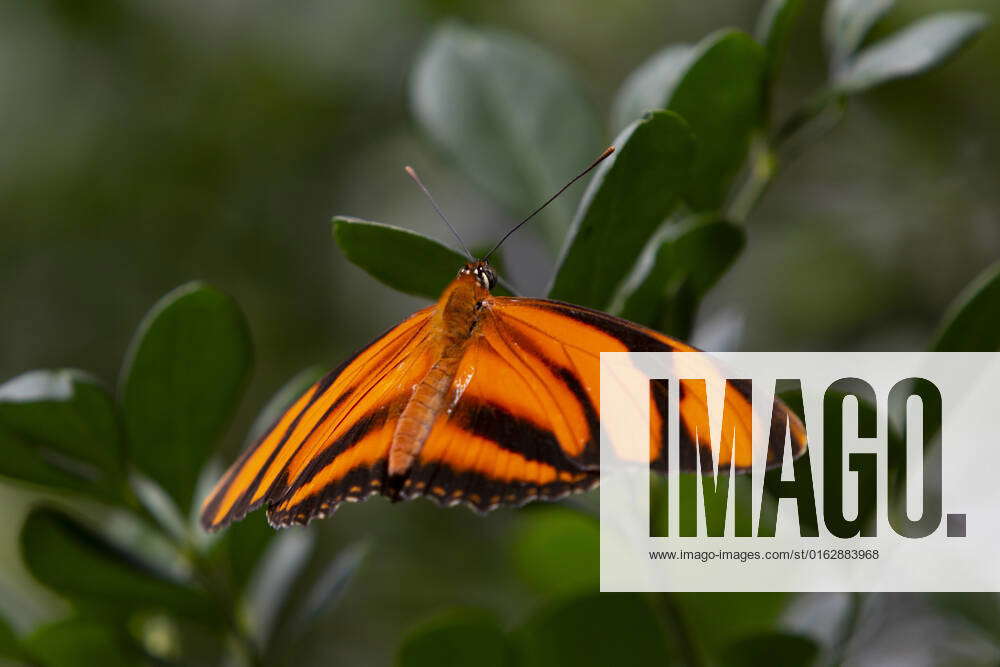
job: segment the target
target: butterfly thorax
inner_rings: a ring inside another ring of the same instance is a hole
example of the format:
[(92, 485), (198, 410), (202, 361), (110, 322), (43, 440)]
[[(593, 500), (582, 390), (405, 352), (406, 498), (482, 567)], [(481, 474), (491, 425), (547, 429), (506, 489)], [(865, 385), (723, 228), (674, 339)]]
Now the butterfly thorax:
[(437, 416), (455, 402), (450, 394), (460, 362), (470, 343), (479, 333), (479, 326), (488, 309), (489, 291), (484, 282), (472, 272), (463, 270), (461, 274), (446, 288), (431, 319), (431, 342), (437, 353), (436, 360), (420, 381), (413, 386), (411, 394), (397, 422), (390, 447), (388, 469), (390, 477), (399, 479), (407, 473), (428, 437)]

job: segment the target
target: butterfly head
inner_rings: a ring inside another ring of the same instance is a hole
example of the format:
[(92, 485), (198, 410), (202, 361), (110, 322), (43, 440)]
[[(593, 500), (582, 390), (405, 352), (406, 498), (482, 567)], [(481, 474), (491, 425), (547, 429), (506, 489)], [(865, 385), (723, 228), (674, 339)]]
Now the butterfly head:
[(486, 260), (480, 260), (479, 261), (471, 262), (463, 266), (458, 275), (470, 275), (476, 279), (480, 286), (487, 290), (492, 290), (495, 286), (497, 282), (497, 277), (494, 270)]

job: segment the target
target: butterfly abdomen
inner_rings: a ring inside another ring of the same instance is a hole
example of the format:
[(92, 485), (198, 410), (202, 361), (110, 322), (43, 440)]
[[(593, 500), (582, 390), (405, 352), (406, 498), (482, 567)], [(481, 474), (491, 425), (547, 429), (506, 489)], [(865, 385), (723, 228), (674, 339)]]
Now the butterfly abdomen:
[(445, 399), (454, 377), (460, 358), (443, 358), (434, 364), (423, 379), (414, 389), (397, 422), (390, 447), (388, 469), (391, 478), (405, 474), (410, 467), (428, 436), (435, 419), (445, 405)]
[(441, 351), (440, 356), (413, 390), (411, 395), (397, 421), (391, 442), (388, 459), (388, 471), (391, 486), (407, 473), (428, 437), (436, 418), (445, 410), (457, 370), (470, 340), (475, 334), (479, 317), (481, 299), (488, 295), (471, 275), (457, 277), (442, 296), (432, 322), (433, 334)]

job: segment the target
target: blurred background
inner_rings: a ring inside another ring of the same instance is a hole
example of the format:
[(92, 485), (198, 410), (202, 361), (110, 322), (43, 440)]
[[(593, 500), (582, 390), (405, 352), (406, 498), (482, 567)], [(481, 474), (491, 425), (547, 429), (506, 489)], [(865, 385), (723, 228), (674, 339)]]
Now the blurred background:
[[(114, 384), (130, 337), (148, 307), (174, 286), (199, 277), (232, 294), (247, 313), (255, 345), (255, 374), (224, 453), (230, 461), (261, 404), (287, 379), (309, 364), (329, 367), (423, 303), (380, 285), (344, 260), (331, 238), (329, 220), (338, 213), (412, 228), (448, 242), (446, 231), (401, 168), (413, 164), (471, 246), (495, 241), (517, 214), (499, 208), (423, 141), (408, 110), (407, 85), (414, 59), (434, 26), (447, 18), (514, 31), (554, 53), (576, 71), (603, 118), (622, 79), (654, 52), (671, 42), (693, 42), (723, 25), (751, 30), (761, 2), (600, 0), (477, 2), (450, 0), (223, 1), (78, 0), (1, 1), (0, 12), (0, 381), (34, 368), (81, 367)], [(694, 342), (714, 350), (924, 350), (947, 305), (972, 278), (1000, 255), (1000, 31), (990, 29), (948, 66), (853, 100), (845, 120), (782, 173), (748, 221), (748, 248), (703, 307)], [(301, 664), (386, 664), (402, 631), (436, 611), (457, 604), (487, 607), (505, 618), (530, 610), (539, 593), (511, 567), (510, 546), (520, 513), (503, 509), (484, 520), (465, 509), (440, 510), (424, 502), (391, 507), (380, 499), (344, 509), (312, 527), (322, 555), (366, 537), (373, 548), (339, 611), (301, 645)], [(0, 483), (0, 609), (22, 632), (64, 613), (62, 603), (31, 582), (20, 563), (16, 533), (33, 493)], [(937, 623), (910, 599), (884, 597), (880, 624), (856, 651), (874, 662), (905, 645), (918, 654), (927, 643), (948, 640), (976, 659), (997, 660), (996, 650), (968, 639), (961, 629)], [(807, 3), (793, 37), (776, 104), (802, 99), (822, 81), (826, 70), (818, 37), (822, 3)], [(537, 234), (526, 230), (505, 247), (509, 272), (527, 294), (541, 294), (553, 265)], [(903, 0), (876, 31), (885, 33), (934, 9), (978, 9), (1000, 21), (996, 0)], [(791, 622), (824, 633), (843, 599), (812, 595)]]

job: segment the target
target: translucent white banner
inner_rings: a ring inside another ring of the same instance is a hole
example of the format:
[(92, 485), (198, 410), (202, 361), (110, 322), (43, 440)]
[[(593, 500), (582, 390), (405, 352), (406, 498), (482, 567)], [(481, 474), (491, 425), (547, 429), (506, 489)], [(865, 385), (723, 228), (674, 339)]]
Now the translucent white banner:
[[(603, 353), (601, 362), (601, 591), (1000, 591), (1000, 353), (671, 353)], [(809, 440), (807, 454), (793, 461), (795, 436)], [(775, 403), (776, 386), (792, 412), (802, 416), (786, 419), (782, 402)], [(741, 441), (739, 423), (753, 436)], [(650, 472), (651, 457), (662, 473)], [(659, 441), (663, 435), (668, 449), (662, 454)]]

